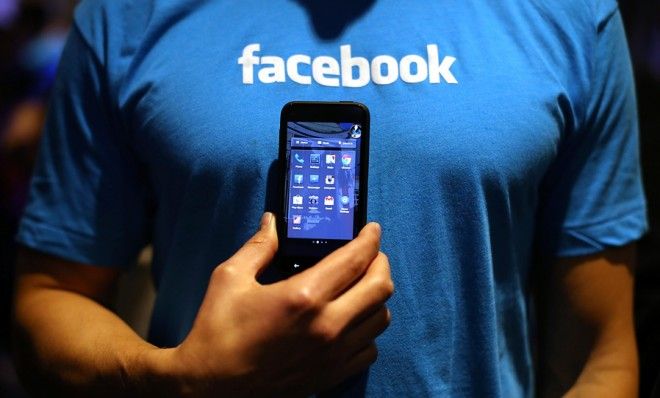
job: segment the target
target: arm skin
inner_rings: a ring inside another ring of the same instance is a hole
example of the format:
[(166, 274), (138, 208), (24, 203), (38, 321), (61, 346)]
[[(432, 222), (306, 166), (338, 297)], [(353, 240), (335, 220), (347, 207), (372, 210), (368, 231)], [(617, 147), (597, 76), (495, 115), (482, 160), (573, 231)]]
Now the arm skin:
[(596, 255), (559, 259), (554, 266), (547, 267), (547, 273), (540, 283), (540, 352), (539, 395), (543, 397), (636, 397), (638, 388), (638, 361), (633, 319), (633, 266), (635, 259), (634, 245), (609, 249)]
[(364, 369), (376, 359), (375, 338), (388, 327), (390, 314), (384, 304), (393, 291), (388, 259), (379, 251), (380, 227), (373, 223), (366, 226), (357, 238), (320, 261), (317, 265), (286, 280), (269, 285), (260, 285), (255, 278), (271, 261), (278, 247), (274, 217), (266, 213), (260, 230), (237, 253), (214, 270), (204, 298), (190, 333), (178, 347), (158, 348), (144, 341), (104, 305), (118, 276), (117, 270), (73, 263), (24, 249), (19, 258), (14, 307), (14, 354), (19, 374), (30, 391), (36, 396), (109, 396), (193, 396), (303, 396), (327, 388)]

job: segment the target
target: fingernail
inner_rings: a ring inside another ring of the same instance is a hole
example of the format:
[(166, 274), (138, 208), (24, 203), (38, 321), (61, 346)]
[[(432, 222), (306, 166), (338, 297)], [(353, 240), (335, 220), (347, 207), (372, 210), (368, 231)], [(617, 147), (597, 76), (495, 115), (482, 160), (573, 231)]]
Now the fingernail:
[(380, 224), (376, 222), (371, 222), (377, 230), (379, 235), (383, 234), (382, 233), (382, 228)]
[(262, 229), (268, 226), (270, 223), (273, 215), (269, 212), (265, 212), (267, 213), (264, 213), (261, 219), (261, 221), (260, 228)]

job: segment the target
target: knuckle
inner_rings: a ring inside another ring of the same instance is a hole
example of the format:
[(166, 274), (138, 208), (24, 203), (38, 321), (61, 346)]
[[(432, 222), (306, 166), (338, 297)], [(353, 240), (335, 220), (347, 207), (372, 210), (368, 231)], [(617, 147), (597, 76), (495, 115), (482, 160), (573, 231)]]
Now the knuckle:
[(393, 295), (394, 291), (394, 284), (390, 278), (382, 277), (377, 277), (372, 280), (372, 289), (379, 293), (380, 297), (387, 299)]
[(302, 312), (309, 312), (317, 310), (319, 305), (318, 300), (315, 295), (309, 287), (302, 287), (294, 290), (290, 295), (288, 301), (289, 307), (292, 311), (297, 313)]
[(231, 276), (234, 272), (232, 265), (228, 263), (222, 263), (214, 268), (211, 275), (211, 281), (221, 281), (226, 279)]
[(339, 332), (337, 328), (333, 323), (326, 320), (321, 320), (314, 323), (311, 329), (311, 333), (314, 338), (323, 343), (330, 343), (336, 340), (339, 336)]

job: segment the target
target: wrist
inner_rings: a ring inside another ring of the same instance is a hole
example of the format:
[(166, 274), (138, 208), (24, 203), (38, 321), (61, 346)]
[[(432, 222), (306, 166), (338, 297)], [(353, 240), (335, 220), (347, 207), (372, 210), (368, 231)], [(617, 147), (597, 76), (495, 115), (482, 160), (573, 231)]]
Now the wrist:
[(121, 368), (121, 378), (126, 395), (138, 397), (177, 397), (186, 396), (185, 392), (186, 391), (183, 374), (179, 371), (175, 357), (176, 348), (159, 348), (152, 346), (141, 348), (130, 357), (123, 361)]

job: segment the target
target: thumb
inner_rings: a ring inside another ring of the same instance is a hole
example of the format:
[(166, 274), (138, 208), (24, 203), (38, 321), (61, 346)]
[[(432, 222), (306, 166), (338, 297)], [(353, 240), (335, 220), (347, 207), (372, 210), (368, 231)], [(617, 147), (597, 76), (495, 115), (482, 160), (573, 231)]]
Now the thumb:
[(275, 218), (272, 213), (267, 212), (262, 216), (260, 228), (229, 260), (236, 268), (246, 272), (255, 277), (259, 275), (263, 269), (267, 267), (274, 258), (278, 248), (278, 241)]

